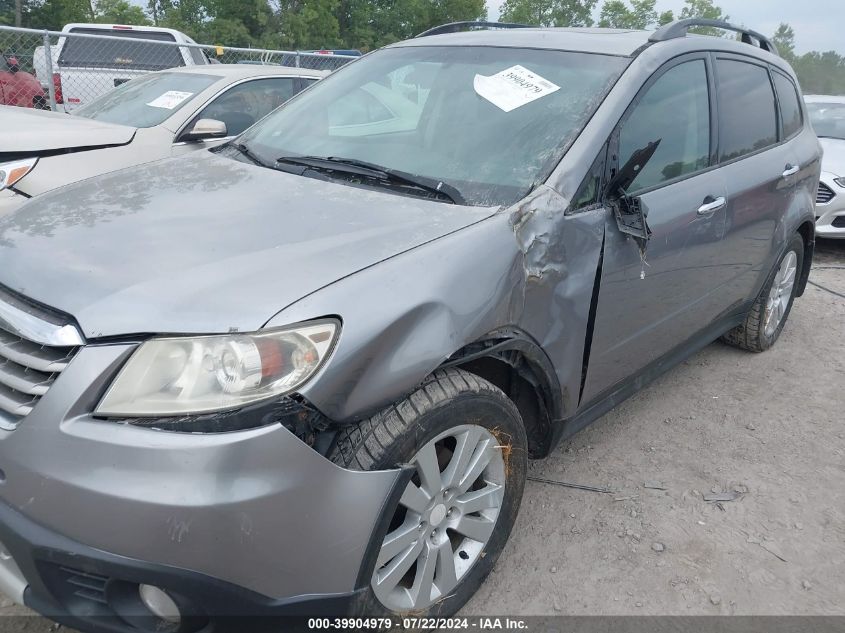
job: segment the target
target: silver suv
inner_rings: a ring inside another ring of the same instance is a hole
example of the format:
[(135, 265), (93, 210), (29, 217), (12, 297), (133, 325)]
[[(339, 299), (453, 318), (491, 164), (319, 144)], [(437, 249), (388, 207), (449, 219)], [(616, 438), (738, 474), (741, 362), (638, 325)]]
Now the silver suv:
[[(79, 629), (194, 631), (231, 622), (222, 616), (452, 614), (466, 602), (490, 572), (511, 531), (522, 497), (527, 464), (717, 337), (756, 353), (773, 346), (807, 280), (814, 247), (814, 203), (822, 156), (792, 71), (764, 36), (726, 24), (690, 19), (653, 32), (448, 26), (364, 56), (306, 91), (223, 147), (104, 175), (39, 197), (0, 221), (0, 542), (0, 587), (8, 596)], [(686, 35), (701, 24), (739, 31), (742, 41)]]

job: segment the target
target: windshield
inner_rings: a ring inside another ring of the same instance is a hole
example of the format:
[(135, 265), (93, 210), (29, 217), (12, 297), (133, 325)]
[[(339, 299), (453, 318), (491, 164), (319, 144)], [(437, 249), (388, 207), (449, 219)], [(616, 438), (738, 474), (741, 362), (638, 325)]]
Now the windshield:
[(611, 56), (519, 48), (426, 46), (390, 48), (376, 52), (326, 78), (246, 132), (240, 141), (265, 164), (290, 156), (331, 157), (362, 161), (449, 185), (470, 205), (513, 204), (547, 176), (628, 63), (628, 59)]
[(152, 127), (158, 125), (188, 103), (198, 94), (220, 79), (216, 76), (173, 72), (149, 74), (128, 82), (84, 106), (74, 110), (73, 114), (95, 120), (141, 128)]
[(818, 137), (845, 140), (845, 103), (817, 103), (808, 103), (807, 105), (812, 125)]

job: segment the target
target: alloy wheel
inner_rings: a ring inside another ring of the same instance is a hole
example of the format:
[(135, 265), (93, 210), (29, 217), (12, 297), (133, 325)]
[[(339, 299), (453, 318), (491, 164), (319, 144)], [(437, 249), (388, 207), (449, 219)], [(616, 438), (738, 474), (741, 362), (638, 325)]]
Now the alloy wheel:
[(371, 585), (378, 600), (392, 611), (418, 611), (451, 594), (482, 554), (494, 531), (505, 494), (506, 466), (500, 443), (488, 429), (475, 425), (460, 425), (438, 436), (421, 448), (410, 462), (417, 469), (404, 492), (380, 550)]
[(784, 258), (777, 272), (770, 291), (764, 316), (764, 332), (767, 337), (772, 337), (782, 321), (789, 305), (796, 279), (797, 269), (797, 254), (791, 250)]

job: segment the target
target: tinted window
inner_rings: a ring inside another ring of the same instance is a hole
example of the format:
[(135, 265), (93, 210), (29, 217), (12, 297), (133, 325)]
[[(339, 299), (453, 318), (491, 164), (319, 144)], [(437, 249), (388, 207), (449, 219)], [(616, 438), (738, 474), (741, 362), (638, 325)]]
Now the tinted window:
[(773, 75), (780, 105), (783, 127), (784, 138), (788, 138), (797, 133), (802, 128), (803, 124), (802, 112), (799, 97), (795, 87), (791, 80), (776, 72)]
[(718, 78), (720, 133), (720, 160), (726, 161), (759, 151), (777, 142), (777, 127), (776, 104), (768, 72), (765, 68), (749, 63), (731, 60), (717, 60)]
[(148, 74), (123, 84), (88, 104), (73, 111), (75, 115), (97, 120), (137, 127), (151, 127), (159, 124), (193, 100), (197, 94), (221, 79), (219, 76), (172, 72)]
[(135, 41), (141, 39), (174, 43), (175, 39), (171, 33), (151, 31), (99, 29), (93, 28), (72, 29), (72, 33), (118, 37), (124, 40), (104, 39), (81, 37), (66, 37), (59, 59), (59, 65), (65, 67), (87, 67), (112, 69), (159, 70), (185, 65), (179, 47)]
[(282, 77), (269, 79), (260, 79), (245, 82), (232, 87), (203, 108), (186, 129), (190, 129), (196, 121), (203, 118), (219, 120), (226, 124), (228, 136), (238, 135), (292, 97), (296, 90), (295, 78)]
[(194, 48), (186, 48), (194, 64), (199, 65), (204, 65), (209, 63), (202, 49)]
[(709, 95), (705, 62), (701, 59), (678, 65), (665, 72), (647, 91), (623, 125), (620, 132), (620, 166), (625, 164), (635, 151), (644, 148), (651, 142), (660, 141), (656, 152), (637, 177), (631, 187), (632, 191), (645, 189), (699, 170), (709, 165), (710, 147), (710, 122)]

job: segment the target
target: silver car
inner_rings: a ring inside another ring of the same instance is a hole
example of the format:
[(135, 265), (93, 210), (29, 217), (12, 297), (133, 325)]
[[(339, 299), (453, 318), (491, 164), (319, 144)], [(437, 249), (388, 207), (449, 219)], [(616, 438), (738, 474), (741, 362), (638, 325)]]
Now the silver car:
[(805, 99), (812, 124), (824, 150), (821, 179), (816, 201), (816, 233), (818, 237), (845, 239), (845, 96), (829, 96), (807, 95)]
[[(0, 538), (0, 591), (77, 629), (121, 631), (244, 631), (263, 616), (364, 614), (385, 618), (370, 626), (392, 628), (406, 617), (449, 615), (462, 607), (490, 573), (516, 521), (531, 458), (539, 458), (664, 372), (718, 338), (758, 353), (775, 345), (807, 281), (814, 249), (814, 201), (822, 158), (793, 71), (764, 36), (741, 28), (743, 41), (687, 35), (688, 28), (715, 23), (688, 19), (653, 32), (521, 28), (454, 32), (456, 25), (367, 54), (303, 92), (231, 142), (204, 152), (107, 174), (41, 196), (0, 221)], [(762, 358), (747, 371), (767, 371)]]
[(266, 65), (214, 65), (180, 68), (148, 74), (128, 82), (70, 114), (0, 106), (0, 214), (19, 206), (29, 198), (86, 178), (219, 144), (240, 133), (309, 85), (329, 73), (325, 71)]

